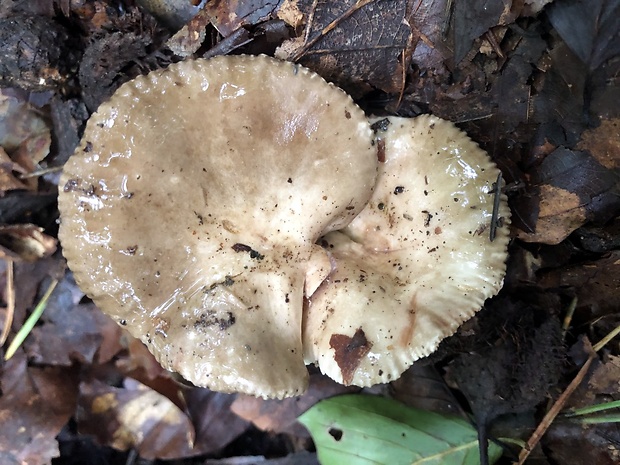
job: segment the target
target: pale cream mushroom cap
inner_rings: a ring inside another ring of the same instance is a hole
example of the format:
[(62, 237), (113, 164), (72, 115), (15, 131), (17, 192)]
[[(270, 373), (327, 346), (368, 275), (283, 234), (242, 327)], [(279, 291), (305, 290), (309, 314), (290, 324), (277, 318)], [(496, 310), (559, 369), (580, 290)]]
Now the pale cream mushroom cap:
[(487, 154), (451, 123), (432, 116), (421, 116), (415, 119), (389, 118), (388, 129), (376, 131), (381, 161), (377, 185), (368, 206), (343, 230), (329, 234), (320, 240), (331, 255), (334, 270), (308, 300), (304, 328), (304, 349), (307, 363), (316, 363), (324, 373), (341, 383), (366, 386), (395, 380), (414, 361), (433, 352), (442, 339), (454, 333), (459, 326), (481, 308), (486, 298), (496, 294), (502, 286), (507, 255), (509, 212), (505, 196), (501, 195), (498, 214), (500, 222), (495, 239), (491, 243), (489, 232), (495, 196), (492, 192), (499, 172)]
[(60, 184), (61, 238), (65, 255), (79, 285), (102, 309), (144, 342), (164, 367), (177, 372), (194, 384), (225, 392), (242, 392), (270, 398), (297, 395), (306, 389), (307, 376), (302, 347), (303, 292), (307, 273), (311, 282), (320, 282), (329, 271), (327, 255), (314, 241), (323, 234), (347, 225), (366, 205), (376, 181), (377, 157), (368, 121), (349, 96), (304, 67), (265, 57), (233, 56), (182, 62), (126, 83), (90, 118), (80, 146), (67, 163)]

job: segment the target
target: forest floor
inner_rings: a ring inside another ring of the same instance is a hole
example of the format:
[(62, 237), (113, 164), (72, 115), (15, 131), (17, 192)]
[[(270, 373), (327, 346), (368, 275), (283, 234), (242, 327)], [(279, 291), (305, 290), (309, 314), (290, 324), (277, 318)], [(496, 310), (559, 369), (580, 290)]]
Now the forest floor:
[[(311, 368), (310, 387), (305, 395), (281, 401), (218, 393), (181, 384), (160, 366), (146, 349), (96, 308), (74, 282), (57, 242), (58, 222), (57, 195), (59, 172), (77, 145), (89, 115), (124, 82), (183, 59), (230, 54), (266, 54), (299, 62), (347, 91), (368, 114), (410, 116), (431, 113), (454, 122), (491, 155), (502, 172), (512, 214), (508, 269), (503, 289), (428, 358), (415, 363), (398, 381), (363, 391), (389, 397), (410, 406), (470, 418), (487, 437), (527, 441), (553, 404), (565, 411), (620, 400), (620, 336), (598, 344), (620, 326), (620, 0), (515, 0), (470, 2), (457, 0), (366, 0), (334, 2), (303, 0), (211, 1), (202, 9), (181, 1), (81, 0), (1, 1), (0, 6), (0, 267), (0, 324), (3, 355), (41, 299), (47, 301), (44, 312), (12, 357), (0, 363), (0, 464), (251, 464), (317, 464), (316, 450), (309, 433), (295, 418), (325, 397), (363, 390), (341, 386)], [(525, 463), (559, 465), (620, 463), (620, 429), (616, 414), (597, 421), (575, 421), (561, 415), (543, 424), (542, 437)], [(517, 462), (520, 447), (507, 447), (499, 463)], [(560, 396), (570, 386), (571, 396)]]

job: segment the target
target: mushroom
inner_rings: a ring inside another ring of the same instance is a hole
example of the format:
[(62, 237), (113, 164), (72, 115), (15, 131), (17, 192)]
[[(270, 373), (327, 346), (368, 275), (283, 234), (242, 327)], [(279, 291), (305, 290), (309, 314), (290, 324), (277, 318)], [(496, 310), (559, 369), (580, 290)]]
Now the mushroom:
[[(328, 277), (308, 299), (304, 325), (304, 346), (306, 363), (317, 363), (321, 370), (335, 380), (348, 385), (369, 386), (394, 380), (417, 359), (426, 356), (436, 349), (441, 340), (454, 333), (459, 326), (481, 308), (486, 299), (496, 294), (502, 286), (507, 254), (509, 212), (505, 196), (495, 192), (500, 188), (494, 185), (499, 171), (486, 153), (451, 123), (432, 116), (421, 116), (414, 119), (390, 118), (376, 122), (380, 164), (376, 188), (366, 208), (346, 227), (323, 237), (321, 242), (332, 257), (333, 268)], [(489, 236), (492, 221), (497, 221), (494, 241)], [(492, 218), (496, 195), (498, 200), (497, 219)]]
[(181, 62), (126, 83), (89, 120), (81, 144), (66, 165), (59, 187), (60, 236), (65, 256), (78, 284), (102, 310), (144, 343), (166, 369), (176, 371), (192, 383), (215, 390), (279, 398), (299, 394), (306, 389), (308, 374), (303, 360), (302, 319), (305, 282), (313, 291), (332, 269), (326, 251), (314, 244), (320, 236), (344, 227), (364, 208), (374, 188), (377, 169), (377, 154), (368, 120), (347, 94), (301, 66), (266, 57), (234, 56)]

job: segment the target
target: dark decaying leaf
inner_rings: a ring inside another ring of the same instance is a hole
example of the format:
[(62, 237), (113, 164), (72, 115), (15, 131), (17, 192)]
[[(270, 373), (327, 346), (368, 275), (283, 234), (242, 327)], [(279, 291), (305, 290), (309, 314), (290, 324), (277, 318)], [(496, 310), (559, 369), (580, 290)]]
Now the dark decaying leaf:
[(610, 58), (620, 53), (620, 0), (565, 0), (556, 2), (547, 10), (550, 20), (555, 29), (570, 48), (590, 70), (594, 70)]
[[(531, 134), (527, 131), (525, 137), (516, 128), (529, 122), (532, 87), (531, 83), (533, 66), (539, 61), (546, 47), (546, 42), (536, 35), (531, 36), (525, 35), (518, 38), (518, 44), (511, 53), (500, 74), (493, 84), (494, 101), (498, 103), (492, 118), (494, 127), (493, 132), (499, 137), (509, 139), (511, 145), (517, 142), (527, 142)], [(532, 27), (530, 32), (534, 32), (537, 27)]]
[(67, 44), (68, 35), (64, 28), (54, 21), (44, 16), (13, 15), (7, 18), (0, 19), (0, 87), (19, 87), (26, 90), (40, 91), (55, 88), (63, 83), (67, 78), (70, 68), (73, 64), (71, 59), (72, 53)]
[(492, 27), (500, 24), (500, 19), (506, 8), (510, 8), (511, 1), (485, 0), (464, 0), (454, 2), (454, 10), (453, 14), (454, 28), (454, 42), (455, 46), (454, 57), (454, 61), (458, 64), (465, 56), (469, 51), (475, 39), (479, 37)]
[(620, 252), (615, 251), (600, 259), (554, 269), (541, 273), (539, 284), (545, 289), (560, 289), (569, 295), (577, 297), (577, 308), (580, 321), (587, 321), (596, 318), (617, 313), (620, 306), (620, 296), (618, 292), (620, 288)]
[(586, 124), (586, 113), (584, 95), (588, 72), (586, 65), (563, 43), (561, 43), (548, 52), (551, 63), (550, 69), (545, 72), (542, 88), (533, 100), (533, 118), (535, 122), (543, 123), (558, 121), (567, 133), (570, 142), (576, 141)]
[(358, 391), (359, 388), (342, 386), (324, 375), (313, 373), (310, 377), (309, 388), (302, 396), (281, 400), (267, 400), (245, 395), (239, 395), (231, 406), (231, 410), (242, 418), (252, 422), (257, 427), (262, 430), (280, 433), (286, 432), (301, 436), (306, 436), (307, 432), (295, 422), (297, 417), (320, 400), (340, 394)]
[(87, 110), (83, 102), (77, 99), (63, 100), (59, 98), (54, 98), (50, 103), (50, 117), (53, 130), (52, 133), (52, 148), (53, 158), (51, 161), (54, 166), (62, 166), (73, 153), (79, 141), (79, 130), (89, 115)]
[(576, 231), (573, 236), (575, 240), (583, 250), (595, 253), (605, 253), (616, 249), (620, 249), (620, 218), (616, 218), (607, 225), (600, 227), (590, 226), (581, 228)]
[(431, 411), (442, 414), (457, 415), (462, 413), (458, 402), (438, 371), (432, 364), (414, 363), (400, 378), (389, 385), (391, 396), (396, 400), (410, 407), (418, 408)]
[(100, 333), (100, 320), (97, 316), (99, 310), (92, 304), (78, 304), (83, 295), (73, 280), (65, 277), (58, 285), (48, 302), (39, 324), (33, 330), (25, 342), (25, 350), (31, 360), (38, 364), (51, 365), (70, 366), (76, 362), (92, 364), (102, 341), (102, 337)]
[(56, 210), (53, 206), (56, 204), (57, 192), (45, 193), (37, 193), (21, 191), (8, 193), (8, 194), (0, 198), (0, 223), (10, 224), (15, 223), (33, 223), (41, 225), (52, 224), (54, 219), (58, 216)]
[(96, 110), (100, 103), (108, 99), (122, 83), (133, 77), (124, 75), (120, 72), (137, 61), (147, 56), (147, 48), (151, 42), (151, 38), (147, 35), (116, 32), (98, 37), (86, 48), (80, 65), (79, 74), (79, 79), (82, 90), (82, 98), (91, 112)]
[(620, 443), (620, 428), (614, 423), (599, 425), (586, 425), (556, 421), (551, 427), (543, 439), (544, 446), (554, 463), (563, 464), (579, 464), (614, 465), (618, 464), (620, 460), (620, 449), (615, 445)]
[(186, 405), (185, 409), (192, 422), (196, 433), (194, 449), (203, 453), (212, 453), (221, 449), (243, 433), (249, 426), (249, 422), (234, 414), (231, 407), (237, 396), (215, 392), (200, 388), (185, 388), (182, 395)]
[(317, 72), (330, 81), (335, 83), (353, 95), (358, 96), (374, 88), (390, 93), (400, 93), (404, 85), (404, 70), (408, 67), (410, 56), (406, 51), (411, 39), (411, 30), (408, 25), (410, 11), (406, 2), (389, 0), (371, 2), (350, 0), (339, 2), (313, 2), (309, 0), (298, 0), (297, 6), (306, 16), (306, 30), (303, 36), (291, 42), (286, 42), (277, 54), (282, 58), (293, 59)]
[(0, 401), (0, 415), (2, 432), (0, 436), (0, 463), (10, 465), (14, 464), (45, 465), (51, 464), (51, 459), (59, 455), (58, 444), (55, 438), (75, 410), (77, 394), (77, 380), (78, 374), (76, 368), (62, 368), (28, 367), (25, 353), (19, 350), (12, 358), (3, 364), (0, 379), (1, 392)]
[[(457, 417), (445, 416), (404, 406), (398, 402), (379, 396), (345, 395), (323, 400), (302, 415), (299, 420), (309, 429), (316, 445), (321, 465), (363, 465), (370, 464), (383, 465), (404, 464), (419, 465), (431, 463), (448, 463), (456, 465), (473, 465), (479, 463), (477, 431), (468, 422)], [(490, 463), (494, 463), (501, 454), (501, 448), (494, 444), (489, 444)]]
[(38, 260), (35, 262), (19, 262), (15, 263), (15, 310), (13, 321), (13, 330), (16, 332), (20, 329), (27, 316), (29, 310), (33, 309), (38, 302), (40, 297), (43, 293), (49, 284), (48, 279), (53, 278), (61, 278), (65, 271), (66, 265), (62, 260), (54, 257)]
[(444, 62), (452, 57), (452, 47), (446, 43), (447, 30), (449, 25), (450, 12), (448, 0), (426, 0), (414, 2), (409, 20), (413, 35), (412, 50), (412, 63), (421, 68), (435, 69), (444, 67)]
[[(65, 16), (68, 16), (70, 12), (70, 3), (76, 0), (40, 0), (36, 1), (10, 0), (12, 1), (3, 2), (6, 6), (7, 10), (14, 14), (26, 14), (47, 16), (51, 18), (61, 13)], [(81, 2), (86, 0), (77, 0)]]

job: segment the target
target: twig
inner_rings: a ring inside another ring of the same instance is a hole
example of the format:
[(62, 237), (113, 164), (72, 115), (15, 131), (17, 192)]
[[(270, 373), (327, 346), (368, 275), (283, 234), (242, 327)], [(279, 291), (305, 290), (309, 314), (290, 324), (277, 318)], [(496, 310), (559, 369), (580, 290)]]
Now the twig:
[(500, 223), (501, 219), (499, 217), (499, 210), (501, 202), (502, 188), (502, 172), (500, 171), (497, 178), (495, 185), (494, 192), (494, 200), (492, 213), (491, 220), (489, 238), (492, 243), (496, 236), (497, 228), (502, 225)]
[(4, 345), (6, 341), (11, 328), (14, 316), (15, 304), (14, 268), (14, 263), (12, 259), (6, 258), (7, 273), (6, 274), (6, 314), (4, 324), (0, 338), (0, 346)]
[(544, 417), (536, 429), (527, 442), (524, 448), (520, 451), (518, 465), (523, 465), (523, 464), (531, 452), (539, 442), (563, 407), (570, 396), (583, 380), (592, 362), (595, 358), (596, 354), (592, 353), (583, 365), (573, 380), (556, 401)]
[(25, 179), (43, 176), (43, 175), (56, 172), (62, 171), (63, 167), (64, 166), (52, 166), (54, 167), (41, 168), (30, 173), (22, 174), (17, 177), (20, 179)]
[(402, 102), (406, 87), (406, 76), (407, 72), (405, 50), (404, 48), (402, 51), (401, 57), (402, 63), (401, 62), (402, 74), (401, 78), (402, 80), (402, 85), (400, 90), (399, 97), (397, 103), (396, 108), (399, 108)]
[(506, 58), (505, 57), (504, 53), (503, 53), (495, 35), (492, 30), (488, 30), (484, 35), (485, 38), (489, 43), (491, 47), (498, 56), (502, 59)]

